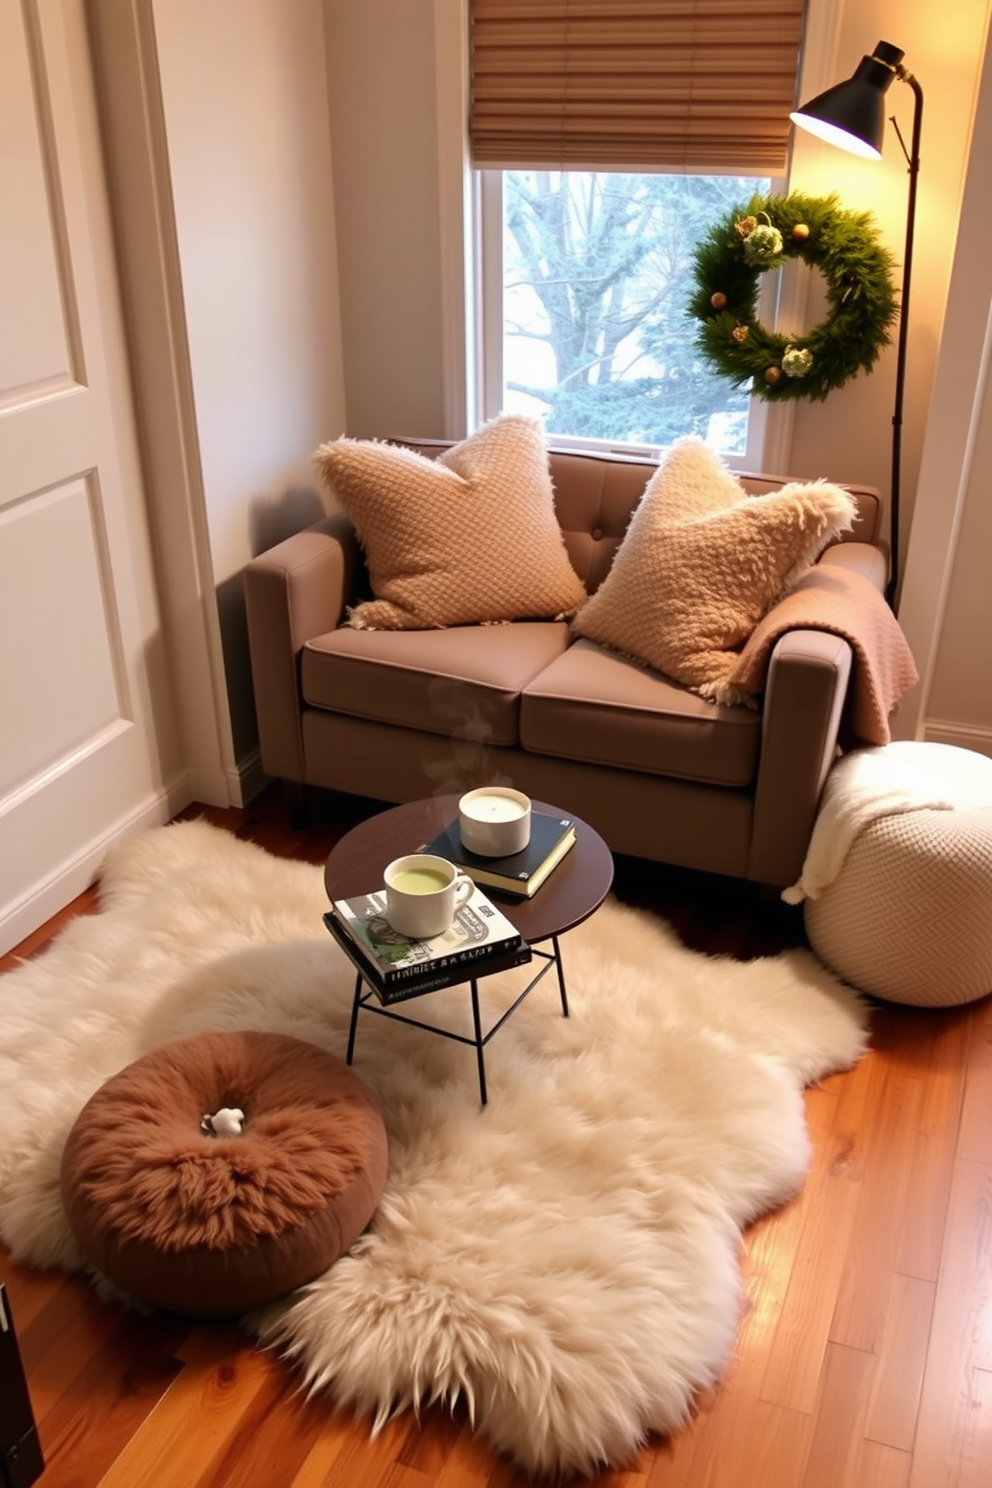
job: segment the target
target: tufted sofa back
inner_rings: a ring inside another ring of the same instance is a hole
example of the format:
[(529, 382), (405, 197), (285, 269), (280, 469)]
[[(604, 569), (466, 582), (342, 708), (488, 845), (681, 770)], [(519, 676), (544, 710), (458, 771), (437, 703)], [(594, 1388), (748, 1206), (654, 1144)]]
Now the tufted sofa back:
[[(571, 562), (590, 594), (595, 591), (608, 572), (633, 512), (658, 463), (649, 457), (550, 448), (549, 458), (557, 514)], [(868, 486), (844, 485), (857, 502), (858, 512), (853, 528), (841, 540), (876, 544), (880, 520), (880, 500), (878, 491)], [(738, 477), (749, 494), (759, 495), (779, 488), (789, 480), (817, 478), (742, 474)], [(390, 441), (432, 457), (451, 446), (452, 441), (396, 439)]]

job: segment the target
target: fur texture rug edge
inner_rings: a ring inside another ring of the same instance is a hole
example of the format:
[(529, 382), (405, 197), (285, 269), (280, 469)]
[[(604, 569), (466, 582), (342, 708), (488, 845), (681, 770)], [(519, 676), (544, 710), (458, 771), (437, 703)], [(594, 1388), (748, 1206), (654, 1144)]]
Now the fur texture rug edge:
[[(407, 1405), (464, 1398), (479, 1432), (529, 1472), (570, 1474), (626, 1464), (648, 1433), (671, 1431), (687, 1418), (695, 1392), (716, 1382), (732, 1349), (739, 1317), (741, 1229), (753, 1218), (795, 1194), (809, 1161), (801, 1087), (858, 1059), (866, 1044), (867, 1008), (805, 950), (746, 963), (689, 952), (662, 920), (611, 900), (561, 941), (572, 1016), (564, 1020), (550, 977), (486, 1046), (490, 1106), (480, 1110), (474, 1053), (462, 1045), (366, 1014), (360, 1021), (354, 1066), (381, 1103), (391, 1146), (388, 1182), (372, 1224), (347, 1255), (311, 1285), (246, 1319), (256, 1336), (295, 1358), (307, 1386), (380, 1422)], [(0, 1234), (18, 1258), (41, 1267), (83, 1268), (57, 1189), (60, 1154), (79, 1109), (109, 1075), (165, 1040), (215, 1029), (287, 1032), (344, 1057), (353, 972), (320, 923), (326, 905), (320, 868), (274, 857), (202, 821), (148, 831), (111, 852), (101, 878), (101, 913), (73, 921), (44, 955), (0, 979)], [(514, 971), (480, 983), (486, 1026), (512, 1001), (523, 973)], [(465, 988), (431, 995), (430, 1019), (470, 1028)]]

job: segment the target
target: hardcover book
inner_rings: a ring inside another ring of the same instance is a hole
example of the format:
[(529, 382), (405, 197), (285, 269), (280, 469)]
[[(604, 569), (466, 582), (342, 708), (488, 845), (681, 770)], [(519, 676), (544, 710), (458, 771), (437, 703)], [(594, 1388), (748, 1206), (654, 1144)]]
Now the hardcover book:
[(515, 897), (531, 897), (575, 843), (575, 821), (569, 816), (533, 811), (531, 822), (531, 836), (527, 847), (520, 852), (503, 858), (484, 857), (470, 852), (462, 844), (457, 819), (426, 846), (423, 851), (448, 859), (466, 873), (478, 884), (497, 889)]
[(324, 916), (325, 925), (385, 1004), (528, 962), (531, 958), (530, 947), (510, 922), (477, 887), (471, 898), (457, 910), (451, 926), (439, 936), (421, 942), (396, 933), (386, 918), (386, 897), (383, 891), (336, 901)]

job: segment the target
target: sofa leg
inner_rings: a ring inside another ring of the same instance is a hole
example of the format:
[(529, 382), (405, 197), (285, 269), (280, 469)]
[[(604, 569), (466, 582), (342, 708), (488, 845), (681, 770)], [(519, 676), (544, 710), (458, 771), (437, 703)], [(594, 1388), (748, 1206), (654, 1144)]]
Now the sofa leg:
[(308, 787), (305, 783), (283, 779), (282, 786), (291, 828), (296, 831), (306, 830), (311, 825), (311, 795)]

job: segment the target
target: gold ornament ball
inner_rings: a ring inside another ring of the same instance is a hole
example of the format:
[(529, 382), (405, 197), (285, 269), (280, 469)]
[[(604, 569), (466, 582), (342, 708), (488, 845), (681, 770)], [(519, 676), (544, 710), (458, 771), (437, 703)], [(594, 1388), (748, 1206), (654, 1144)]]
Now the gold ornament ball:
[(723, 310), (726, 306), (728, 302), (727, 295), (720, 291), (716, 291), (710, 297), (710, 303), (713, 308), (718, 311)]
[(769, 366), (764, 373), (764, 379), (767, 384), (774, 385), (778, 383), (782, 375), (780, 369), (776, 366)]
[(792, 238), (798, 242), (805, 242), (810, 236), (810, 227), (805, 223), (800, 222), (795, 224), (792, 228), (791, 233)]
[(741, 346), (747, 339), (749, 334), (749, 327), (746, 325), (737, 325), (731, 332), (731, 337), (734, 342)]

